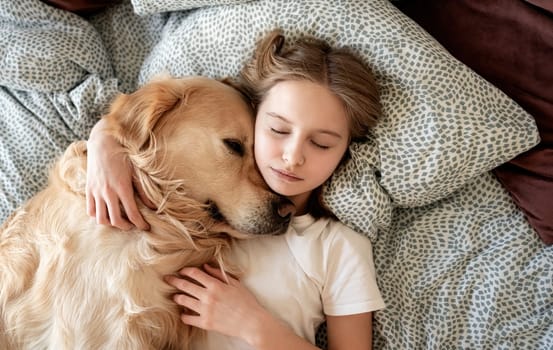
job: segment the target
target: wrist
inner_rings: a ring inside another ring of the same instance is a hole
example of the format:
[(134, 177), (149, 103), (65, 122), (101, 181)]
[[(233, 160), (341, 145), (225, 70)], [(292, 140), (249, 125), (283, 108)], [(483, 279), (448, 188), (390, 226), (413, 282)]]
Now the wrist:
[(267, 344), (271, 343), (271, 337), (275, 328), (278, 328), (280, 321), (276, 320), (275, 317), (265, 310), (260, 310), (258, 317), (251, 317), (252, 323), (247, 332), (244, 336), (244, 340), (254, 348), (257, 349), (261, 349), (265, 348)]
[(88, 148), (95, 148), (101, 151), (110, 150), (116, 150), (121, 146), (116, 139), (112, 135), (107, 132), (105, 123), (103, 119), (99, 120), (91, 131), (88, 138), (87, 143)]
[(104, 119), (100, 119), (94, 126), (91, 130), (89, 135), (88, 142), (88, 143), (95, 144), (100, 144), (106, 142), (115, 142), (115, 141), (114, 137), (109, 134), (106, 129), (106, 124)]
[(291, 336), (295, 337), (295, 334), (285, 323), (268, 312), (264, 310), (255, 320), (248, 335), (245, 338), (246, 342), (255, 349), (259, 350), (268, 349), (279, 348), (278, 345), (283, 339), (287, 339)]

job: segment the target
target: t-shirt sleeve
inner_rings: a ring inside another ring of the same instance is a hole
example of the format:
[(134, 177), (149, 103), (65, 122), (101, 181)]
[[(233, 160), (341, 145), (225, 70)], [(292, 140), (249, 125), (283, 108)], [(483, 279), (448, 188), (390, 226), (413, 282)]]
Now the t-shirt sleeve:
[(329, 242), (324, 246), (325, 274), (325, 281), (322, 293), (323, 310), (326, 315), (339, 316), (375, 311), (384, 308), (384, 303), (377, 285), (371, 243), (369, 239), (355, 232), (345, 225), (339, 223), (335, 223), (328, 234), (332, 236), (324, 241)]

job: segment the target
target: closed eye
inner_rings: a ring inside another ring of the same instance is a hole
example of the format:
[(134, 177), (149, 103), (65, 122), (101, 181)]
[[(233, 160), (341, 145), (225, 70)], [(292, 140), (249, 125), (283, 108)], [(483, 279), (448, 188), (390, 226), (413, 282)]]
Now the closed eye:
[(231, 152), (240, 156), (243, 156), (245, 152), (244, 147), (241, 141), (234, 139), (224, 139), (223, 141), (225, 145)]
[(280, 134), (288, 134), (288, 132), (271, 128), (271, 130), (273, 133)]
[(312, 141), (311, 140), (312, 144), (321, 149), (329, 149), (330, 147), (328, 146), (317, 143), (317, 142)]

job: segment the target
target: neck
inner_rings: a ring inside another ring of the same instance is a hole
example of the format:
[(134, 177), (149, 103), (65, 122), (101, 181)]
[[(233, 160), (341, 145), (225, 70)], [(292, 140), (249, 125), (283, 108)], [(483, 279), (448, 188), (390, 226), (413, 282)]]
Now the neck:
[(295, 215), (297, 216), (307, 214), (308, 206), (309, 199), (312, 192), (311, 191), (303, 193), (296, 195), (286, 197), (295, 205), (296, 211)]

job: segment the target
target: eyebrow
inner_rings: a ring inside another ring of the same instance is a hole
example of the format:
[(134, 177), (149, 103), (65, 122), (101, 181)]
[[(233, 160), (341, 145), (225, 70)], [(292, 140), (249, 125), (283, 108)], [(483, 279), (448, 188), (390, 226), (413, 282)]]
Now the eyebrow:
[[(331, 130), (323, 129), (316, 129), (315, 131), (319, 133), (321, 133), (336, 137), (340, 139), (343, 138), (341, 137), (343, 136), (338, 133)], [(267, 116), (268, 115), (271, 117), (279, 119), (286, 123), (291, 124), (291, 122), (289, 120), (282, 116), (276, 113), (272, 112), (267, 112)]]

